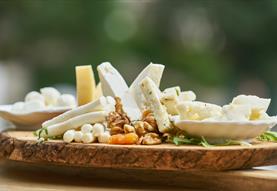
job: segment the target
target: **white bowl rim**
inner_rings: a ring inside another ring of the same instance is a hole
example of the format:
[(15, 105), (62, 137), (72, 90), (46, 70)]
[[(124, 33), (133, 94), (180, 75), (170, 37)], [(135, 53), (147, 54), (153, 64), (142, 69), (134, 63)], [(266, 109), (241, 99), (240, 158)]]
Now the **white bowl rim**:
[(0, 112), (18, 116), (22, 116), (34, 114), (54, 113), (58, 113), (65, 112), (74, 108), (71, 107), (54, 107), (42, 109), (31, 111), (25, 111), (27, 112), (22, 111), (16, 112), (11, 110), (12, 105), (0, 105)]

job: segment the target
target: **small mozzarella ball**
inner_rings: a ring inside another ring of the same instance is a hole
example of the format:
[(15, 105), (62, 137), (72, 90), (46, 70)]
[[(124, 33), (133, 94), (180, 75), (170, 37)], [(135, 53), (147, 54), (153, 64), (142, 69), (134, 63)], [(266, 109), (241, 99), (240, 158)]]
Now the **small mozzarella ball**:
[(64, 107), (75, 107), (76, 105), (76, 100), (74, 96), (69, 94), (64, 94), (60, 96), (57, 101), (57, 106)]
[(33, 101), (26, 102), (24, 105), (23, 110), (28, 111), (35, 111), (40, 110), (45, 108), (45, 106), (44, 102), (37, 100), (31, 100)]
[(45, 101), (44, 97), (38, 92), (36, 91), (32, 91), (28, 93), (25, 97), (25, 102), (27, 102), (31, 101), (36, 100), (44, 102)]
[(69, 130), (65, 132), (63, 136), (63, 140), (68, 143), (71, 143), (74, 139), (75, 135), (75, 131), (73, 130)]
[(96, 139), (95, 135), (94, 137), (92, 133), (84, 133), (82, 137), (82, 142), (85, 143), (91, 143), (95, 141)]
[(80, 131), (76, 131), (74, 137), (74, 141), (77, 142), (81, 142), (82, 141), (83, 133)]
[(58, 90), (52, 87), (48, 87), (40, 89), (40, 91), (42, 95), (45, 99), (46, 105), (56, 105), (57, 101), (61, 94), (60, 93)]
[(94, 127), (90, 124), (84, 124), (81, 128), (81, 132), (84, 133), (91, 133), (93, 128)]
[(96, 137), (100, 136), (100, 134), (104, 133), (104, 126), (102, 124), (98, 123), (96, 123), (93, 127), (92, 131), (94, 136)]
[(99, 143), (108, 143), (110, 138), (111, 137), (110, 132), (107, 131), (101, 134), (100, 135), (99, 137), (98, 135), (98, 139)]
[(14, 111), (22, 111), (24, 108), (24, 102), (17, 102), (13, 104), (11, 110)]

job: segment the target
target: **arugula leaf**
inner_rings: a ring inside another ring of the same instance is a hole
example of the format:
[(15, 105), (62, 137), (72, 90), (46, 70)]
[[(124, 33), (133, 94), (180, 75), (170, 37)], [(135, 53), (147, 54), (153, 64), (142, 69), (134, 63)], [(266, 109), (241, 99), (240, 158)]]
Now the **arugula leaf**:
[(182, 135), (178, 135), (180, 136), (175, 136), (173, 137), (171, 142), (178, 146), (179, 145), (199, 145), (205, 147), (221, 146), (238, 145), (251, 146), (251, 144), (245, 141), (230, 140), (226, 140), (222, 143), (218, 144), (209, 143), (204, 137), (199, 138), (195, 138)]
[(277, 132), (269, 131), (267, 131), (265, 132), (257, 138), (259, 139), (257, 140), (264, 141), (277, 142)]
[(201, 140), (200, 145), (204, 146), (205, 147), (211, 147), (215, 145), (212, 145), (209, 143), (207, 141), (204, 137), (201, 137)]

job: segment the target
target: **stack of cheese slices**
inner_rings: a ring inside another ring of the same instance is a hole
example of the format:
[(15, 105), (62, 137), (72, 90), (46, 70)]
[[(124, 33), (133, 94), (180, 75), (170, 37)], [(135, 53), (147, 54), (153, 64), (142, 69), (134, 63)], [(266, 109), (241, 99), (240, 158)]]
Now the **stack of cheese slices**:
[(107, 117), (109, 113), (114, 112), (116, 103), (114, 97), (120, 98), (123, 110), (131, 121), (140, 120), (143, 112), (150, 109), (154, 117), (160, 134), (171, 132), (175, 127), (173, 121), (175, 115), (181, 120), (204, 121), (257, 121), (270, 119), (266, 112), (270, 103), (270, 99), (265, 99), (254, 96), (250, 96), (242, 95), (235, 97), (231, 103), (222, 107), (214, 104), (207, 103), (196, 101), (196, 95), (191, 91), (182, 91), (179, 86), (168, 88), (162, 91), (159, 88), (160, 83), (164, 69), (164, 65), (150, 63), (137, 77), (129, 87), (121, 75), (110, 63), (106, 62), (99, 65), (97, 69), (100, 81), (96, 87), (93, 71), (91, 66), (76, 66), (77, 94), (78, 104), (79, 106), (61, 115), (43, 123), (42, 127), (39, 131), (39, 136), (43, 138), (48, 138), (62, 136), (66, 142), (80, 142), (89, 143), (93, 142), (108, 143), (111, 136), (109, 127), (107, 123)]

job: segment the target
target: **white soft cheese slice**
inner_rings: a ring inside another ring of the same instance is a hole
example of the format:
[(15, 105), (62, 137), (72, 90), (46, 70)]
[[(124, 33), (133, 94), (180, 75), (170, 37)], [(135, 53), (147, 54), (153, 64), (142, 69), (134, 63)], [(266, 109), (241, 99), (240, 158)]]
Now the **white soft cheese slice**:
[(129, 90), (132, 95), (135, 99), (137, 104), (141, 110), (144, 110), (145, 108), (145, 99), (143, 95), (142, 91), (140, 87), (140, 84), (144, 78), (149, 77), (154, 82), (157, 87), (159, 87), (160, 83), (163, 73), (165, 66), (160, 64), (156, 64), (150, 63), (148, 66), (143, 69), (143, 70), (137, 77), (133, 82), (130, 87)]
[(118, 71), (108, 62), (103, 62), (105, 63), (100, 64), (97, 68), (100, 80), (103, 93), (104, 96), (110, 96), (114, 97), (119, 96), (117, 97), (122, 97), (128, 89), (129, 89), (127, 84), (124, 79)]
[(159, 94), (158, 95), (159, 90), (158, 88), (152, 80), (148, 77), (146, 77), (141, 83), (141, 89), (145, 97), (147, 102), (150, 106), (150, 107), (153, 112), (155, 118), (157, 122), (158, 128), (161, 133), (166, 132), (172, 128), (171, 122), (170, 122), (168, 113), (167, 112), (165, 106), (164, 106), (161, 104)]
[(94, 112), (86, 113), (69, 119), (69, 120), (59, 123), (52, 125), (47, 127), (47, 130), (48, 136), (56, 136), (61, 135), (68, 130), (75, 129), (79, 128), (80, 127), (85, 124), (90, 124), (101, 123), (105, 121), (107, 116), (107, 112), (103, 111), (96, 111)]
[(102, 96), (97, 100), (84, 105), (78, 107), (68, 111), (50, 120), (46, 121), (42, 124), (42, 127), (46, 127), (54, 125), (59, 123), (64, 122), (80, 115), (82, 115), (88, 113), (99, 111), (104, 111), (108, 113), (114, 110), (115, 106), (115, 103), (110, 103), (110, 101), (108, 101), (112, 98)]
[(140, 119), (141, 115), (140, 109), (139, 108), (134, 98), (128, 90), (130, 90), (129, 89), (124, 79), (120, 74), (110, 63), (106, 62), (98, 66), (97, 69), (98, 71), (101, 84), (103, 93), (104, 96), (108, 96), (117, 97), (121, 98), (123, 109), (127, 114), (127, 115), (132, 121)]

